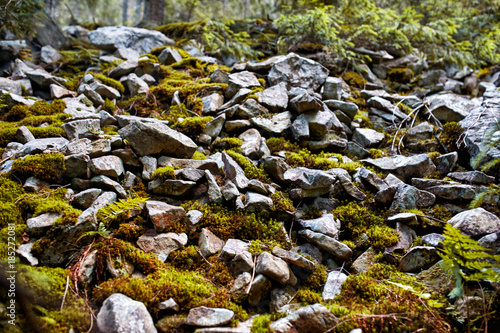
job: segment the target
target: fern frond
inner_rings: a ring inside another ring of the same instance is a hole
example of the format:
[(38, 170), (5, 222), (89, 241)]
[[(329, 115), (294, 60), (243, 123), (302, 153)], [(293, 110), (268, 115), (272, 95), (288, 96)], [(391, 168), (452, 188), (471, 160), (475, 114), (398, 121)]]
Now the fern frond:
[(139, 197), (134, 198), (130, 198), (125, 200), (121, 199), (114, 203), (106, 206), (98, 210), (97, 215), (98, 220), (102, 222), (107, 226), (108, 226), (113, 222), (119, 219), (124, 219), (128, 218), (130, 213), (134, 210), (138, 210), (142, 211), (146, 202), (150, 198)]

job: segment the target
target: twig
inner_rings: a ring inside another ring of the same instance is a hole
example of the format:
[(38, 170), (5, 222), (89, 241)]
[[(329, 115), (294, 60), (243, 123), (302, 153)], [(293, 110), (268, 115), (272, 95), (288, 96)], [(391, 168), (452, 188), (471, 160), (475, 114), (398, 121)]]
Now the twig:
[(252, 284), (254, 280), (256, 268), (256, 263), (257, 257), (254, 257), (254, 262), (252, 276), (251, 280), (245, 289), (245, 294), (248, 294), (250, 290)]
[(213, 265), (205, 258), (197, 246), (196, 249), (196, 250), (198, 253), (202, 258), (205, 262), (211, 266)]
[(67, 278), (65, 290), (62, 301), (60, 309), (61, 313), (62, 312), (65, 300), (67, 295), (69, 284), (69, 276), (67, 276)]

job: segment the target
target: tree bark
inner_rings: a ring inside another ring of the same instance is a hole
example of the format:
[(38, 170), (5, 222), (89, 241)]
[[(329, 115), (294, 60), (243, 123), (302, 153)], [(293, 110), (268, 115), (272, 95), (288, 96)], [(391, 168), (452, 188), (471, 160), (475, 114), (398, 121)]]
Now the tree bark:
[(45, 10), (48, 15), (51, 19), (54, 19), (57, 2), (56, 0), (45, 0)]
[(134, 25), (136, 26), (139, 25), (139, 24), (141, 20), (142, 4), (142, 0), (136, 0), (135, 19)]
[(155, 23), (153, 24), (159, 25), (163, 24), (163, 20), (165, 5), (164, 0), (145, 0), (144, 3), (144, 14), (143, 21), (146, 22)]
[(122, 25), (126, 25), (126, 24), (128, 17), (128, 0), (123, 0), (122, 3)]

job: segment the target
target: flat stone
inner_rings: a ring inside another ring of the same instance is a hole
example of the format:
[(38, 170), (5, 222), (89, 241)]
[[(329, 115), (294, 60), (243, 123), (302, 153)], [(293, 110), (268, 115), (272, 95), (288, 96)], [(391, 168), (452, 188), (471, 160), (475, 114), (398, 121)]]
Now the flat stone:
[(460, 213), (454, 216), (447, 222), (464, 233), (465, 235), (474, 236), (481, 236), (492, 233), (500, 231), (500, 218), (493, 214), (480, 207), (474, 209), (468, 210)]
[(417, 246), (410, 249), (401, 259), (399, 265), (399, 270), (403, 272), (411, 272), (420, 271), (424, 269), (427, 269), (437, 262), (439, 258), (436, 248), (429, 246)]
[(393, 201), (391, 205), (390, 210), (395, 211), (401, 211), (406, 210), (417, 209), (432, 206), (435, 202), (436, 196), (430, 192), (418, 189), (410, 185), (404, 184), (406, 185), (398, 185)]
[(186, 324), (194, 326), (210, 327), (221, 326), (230, 323), (234, 318), (234, 312), (230, 310), (222, 308), (210, 308), (202, 306), (203, 307), (199, 307), (190, 309), (189, 313), (186, 319)]
[(315, 269), (315, 264), (314, 262), (295, 252), (285, 250), (279, 247), (274, 247), (272, 251), (272, 254), (280, 258), (289, 263), (302, 268), (312, 271)]
[(290, 269), (285, 261), (267, 252), (262, 252), (259, 256), (257, 260), (256, 267), (256, 274), (262, 274), (282, 284), (286, 284), (290, 278)]
[(267, 196), (254, 192), (248, 191), (245, 196), (245, 204), (244, 208), (251, 212), (259, 213), (263, 211), (269, 211), (273, 210), (274, 203), (273, 203), (272, 199)]
[(188, 192), (192, 188), (197, 184), (193, 181), (189, 181), (170, 179), (165, 180), (157, 179), (148, 183), (148, 190), (155, 194), (159, 195), (170, 196), (181, 196)]
[(93, 188), (91, 189), (85, 190), (73, 196), (73, 202), (80, 207), (84, 208), (85, 209), (89, 208), (92, 204), (99, 196), (102, 192), (102, 190), (100, 189)]
[(272, 115), (270, 119), (265, 117), (254, 117), (250, 119), (251, 123), (256, 126), (274, 135), (282, 135), (291, 125), (292, 114), (287, 111), (283, 112)]
[(384, 134), (376, 131), (372, 129), (364, 128), (358, 128), (354, 130), (352, 139), (363, 147), (367, 148), (374, 147), (378, 146), (385, 138)]
[(118, 177), (122, 175), (125, 171), (122, 162), (120, 158), (116, 156), (109, 155), (93, 159), (90, 162), (90, 168), (93, 173), (100, 175), (104, 175), (110, 177)]
[(37, 235), (43, 232), (48, 230), (57, 219), (62, 216), (62, 214), (54, 213), (46, 213), (35, 217), (29, 218), (26, 222), (27, 228), (27, 232), (31, 235)]
[(324, 301), (335, 300), (336, 296), (340, 294), (343, 282), (344, 283), (348, 276), (342, 272), (334, 270), (329, 273), (322, 294), (322, 298)]
[(128, 197), (126, 192), (122, 186), (117, 182), (114, 181), (106, 176), (102, 175), (98, 175), (100, 176), (93, 177), (90, 181), (91, 186), (95, 186), (96, 187), (110, 190), (116, 192), (120, 198), (125, 199)]
[(157, 232), (162, 232), (168, 227), (174, 224), (179, 223), (183, 221), (186, 215), (184, 208), (176, 206), (170, 205), (166, 203), (160, 201), (148, 200), (145, 206), (148, 217), (150, 218)]
[(223, 241), (215, 235), (207, 228), (202, 228), (199, 239), (198, 244), (200, 251), (204, 257), (210, 257), (218, 252), (222, 249), (224, 245), (224, 241)]
[(315, 169), (311, 169), (303, 167), (297, 167), (299, 168), (289, 169), (284, 173), (283, 178), (285, 181), (290, 182), (294, 185), (304, 189), (312, 189), (329, 187), (331, 185), (336, 181), (337, 177), (325, 171)]
[(220, 257), (224, 260), (228, 260), (233, 259), (236, 255), (247, 251), (250, 245), (246, 242), (236, 239), (228, 239), (225, 244), (220, 255)]
[(203, 170), (209, 170), (213, 175), (217, 175), (221, 173), (221, 170), (216, 161), (210, 159), (202, 160), (187, 159), (170, 157), (168, 156), (161, 156), (158, 160), (158, 166), (160, 167), (171, 166), (176, 167), (180, 169), (185, 169), (189, 168)]
[(343, 260), (348, 260), (352, 255), (352, 250), (346, 245), (329, 236), (306, 229), (304, 229), (299, 231), (299, 234), (307, 240), (311, 242), (324, 250), (328, 252), (338, 259)]
[(441, 123), (452, 122), (457, 122), (462, 120), (473, 110), (480, 106), (481, 102), (477, 100), (471, 100), (459, 95), (451, 93), (453, 94), (438, 94), (430, 96), (425, 99), (425, 103), (429, 106), (429, 110)]
[(157, 256), (159, 260), (164, 261), (167, 259), (170, 253), (181, 248), (187, 244), (188, 238), (185, 233), (178, 234), (174, 233), (167, 233), (157, 234), (154, 230), (150, 230), (144, 234), (139, 237), (137, 241), (137, 246), (143, 250), (146, 253), (152, 252)]
[(491, 184), (495, 182), (495, 177), (490, 176), (480, 171), (469, 171), (465, 172), (455, 172), (447, 174), (447, 176), (458, 181), (467, 183), (472, 184), (484, 184), (486, 185)]
[(402, 180), (407, 181), (411, 180), (411, 178), (422, 178), (433, 174), (436, 168), (432, 162), (428, 154), (421, 154), (413, 156), (407, 157), (408, 156), (398, 155), (376, 159), (366, 159), (362, 161), (388, 172), (392, 173)]
[(333, 214), (324, 214), (320, 217), (315, 219), (305, 220), (300, 219), (298, 222), (304, 228), (308, 228), (315, 232), (321, 233), (334, 238), (338, 238), (339, 230), (340, 226), (340, 222), (334, 218)]
[(276, 333), (289, 333), (293, 332), (310, 333), (322, 333), (326, 332), (337, 324), (339, 321), (326, 307), (318, 303), (298, 309), (298, 310), (285, 317), (278, 320), (270, 324), (270, 329)]
[(259, 103), (270, 110), (274, 112), (279, 112), (283, 111), (287, 108), (288, 104), (288, 97), (286, 85), (283, 81), (278, 84), (264, 90), (264, 91), (256, 93), (257, 98)]

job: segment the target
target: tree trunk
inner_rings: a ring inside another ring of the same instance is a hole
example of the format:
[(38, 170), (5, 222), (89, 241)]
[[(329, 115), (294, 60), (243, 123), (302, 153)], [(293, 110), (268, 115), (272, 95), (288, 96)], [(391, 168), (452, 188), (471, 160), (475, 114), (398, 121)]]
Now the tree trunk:
[(54, 19), (57, 2), (57, 0), (45, 0), (45, 10), (48, 15), (51, 19)]
[(134, 25), (136, 26), (140, 24), (141, 18), (142, 0), (136, 0), (135, 19)]
[(126, 25), (126, 23), (128, 19), (128, 0), (123, 0), (122, 5), (122, 25)]
[(165, 5), (164, 0), (145, 0), (143, 21), (146, 22), (155, 23), (153, 24), (159, 25), (163, 24), (163, 20)]

